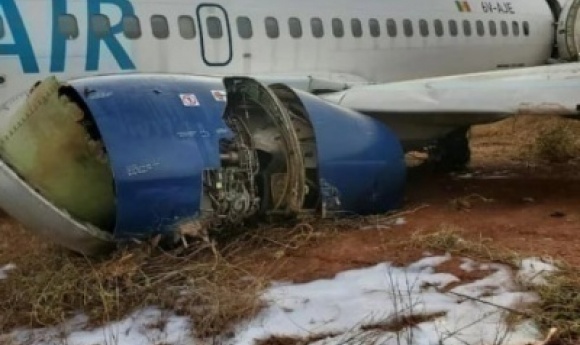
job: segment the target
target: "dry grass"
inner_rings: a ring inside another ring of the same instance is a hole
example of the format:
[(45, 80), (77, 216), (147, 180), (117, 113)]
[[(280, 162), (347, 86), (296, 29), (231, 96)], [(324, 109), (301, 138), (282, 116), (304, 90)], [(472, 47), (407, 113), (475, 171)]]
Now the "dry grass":
[(385, 332), (393, 332), (391, 333), (401, 332), (406, 329), (412, 328), (422, 323), (434, 321), (435, 320), (446, 315), (446, 312), (437, 312), (435, 313), (426, 314), (418, 313), (414, 313), (407, 315), (399, 315), (399, 317), (389, 320), (377, 323), (362, 326), (361, 329), (365, 331), (372, 330), (379, 330)]
[[(522, 283), (524, 288), (536, 293), (540, 298), (540, 302), (535, 305), (531, 311), (524, 313), (536, 321), (545, 330), (555, 327), (558, 331), (557, 338), (561, 344), (577, 344), (580, 338), (580, 270), (565, 263), (557, 262), (558, 270), (551, 275), (547, 283), (543, 285), (530, 284)], [(424, 232), (415, 233), (410, 241), (411, 245), (426, 249), (445, 251), (453, 254), (506, 264), (516, 268), (522, 260), (521, 254), (494, 245), (490, 239), (482, 238), (475, 240), (469, 240), (462, 237), (462, 229), (449, 225), (442, 225), (438, 231), (428, 233)]]
[(512, 145), (519, 143), (528, 144), (533, 142), (538, 137), (542, 130), (549, 128), (553, 128), (561, 126), (566, 126), (575, 131), (580, 131), (580, 121), (571, 119), (567, 119), (559, 116), (520, 115), (519, 115), (504, 120), (489, 124), (474, 126), (471, 131), (471, 138), (481, 139), (486, 138), (488, 142), (494, 142), (499, 143), (506, 142)]
[(552, 163), (565, 163), (576, 156), (580, 155), (580, 142), (578, 142), (577, 137), (578, 132), (576, 132), (568, 125), (564, 124), (560, 124), (550, 128), (543, 129), (539, 134), (533, 146), (531, 147), (532, 153), (536, 158), (542, 161), (546, 161)]
[(476, 240), (468, 240), (463, 237), (461, 228), (447, 224), (443, 224), (436, 232), (426, 232), (420, 231), (413, 234), (410, 240), (410, 244), (417, 247), (448, 252), (455, 255), (500, 262), (513, 266), (517, 266), (521, 258), (519, 254), (510, 250), (492, 245), (492, 239), (481, 237)]
[[(228, 331), (230, 326), (255, 314), (262, 308), (261, 294), (278, 268), (275, 262), (292, 252), (333, 236), (342, 231), (394, 221), (398, 215), (333, 219), (304, 218), (296, 222), (264, 225), (249, 229), (227, 232), (217, 237), (217, 244), (210, 246), (205, 243), (192, 244), (188, 249), (181, 248), (166, 252), (147, 242), (115, 253), (103, 259), (86, 258), (54, 246), (45, 244), (16, 225), (10, 230), (4, 229), (1, 233), (12, 240), (1, 260), (13, 262), (18, 266), (0, 286), (0, 311), (0, 334), (8, 332), (16, 327), (38, 327), (58, 325), (81, 311), (89, 317), (91, 326), (98, 326), (111, 321), (118, 320), (142, 307), (153, 305), (191, 317), (197, 336), (212, 336)], [(257, 267), (252, 259), (258, 257), (273, 258), (266, 267)], [(243, 268), (251, 268), (251, 274)]]
[(577, 268), (573, 268), (566, 265), (560, 265), (560, 270), (552, 275), (548, 284), (533, 287), (533, 290), (541, 297), (541, 302), (536, 311), (537, 313), (534, 318), (545, 328), (554, 327), (558, 329), (560, 338), (565, 340), (570, 343), (578, 343), (580, 336), (580, 272)]
[(495, 162), (516, 161), (530, 163), (539, 163), (547, 161), (554, 162), (565, 162), (571, 158), (580, 156), (580, 121), (554, 116), (520, 115), (501, 121), (486, 125), (474, 126), (471, 131), (471, 138), (470, 143), (475, 153), (486, 161)]
[[(110, 257), (99, 259), (82, 257), (63, 249), (45, 245), (39, 250), (39, 241), (26, 232), (21, 236), (32, 237), (30, 252), (22, 248), (9, 251), (7, 259), (16, 263), (17, 269), (11, 271), (9, 277), (0, 284), (0, 311), (0, 334), (5, 333), (16, 327), (37, 327), (58, 325), (81, 311), (88, 315), (91, 326), (98, 326), (111, 321), (120, 319), (139, 308), (152, 305), (191, 317), (197, 336), (213, 336), (227, 331), (230, 326), (255, 314), (262, 308), (261, 293), (268, 285), (270, 276), (275, 273), (253, 265), (252, 258), (256, 256), (270, 256), (274, 262), (288, 253), (335, 234), (343, 229), (352, 229), (353, 225), (364, 223), (364, 217), (337, 221), (305, 219), (297, 223), (285, 223), (278, 226), (269, 225), (248, 230), (227, 232), (218, 237), (217, 244), (210, 246), (206, 243), (193, 243), (188, 249), (180, 248), (170, 251), (164, 251), (148, 242), (116, 252)], [(16, 227), (11, 231), (6, 234), (21, 234), (22, 229)], [(252, 273), (247, 272), (243, 267), (252, 267)], [(17, 243), (26, 245), (24, 240)], [(277, 267), (271, 264), (267, 267)]]
[(317, 342), (325, 339), (334, 337), (339, 334), (316, 334), (318, 335), (313, 335), (306, 337), (300, 338), (296, 337), (278, 336), (273, 336), (266, 339), (263, 339), (256, 341), (256, 345), (305, 345)]
[(152, 305), (174, 310), (179, 314), (190, 316), (198, 336), (210, 336), (226, 330), (229, 325), (255, 314), (261, 308), (260, 293), (267, 283), (260, 277), (252, 276), (229, 262), (227, 249), (217, 255), (208, 250), (188, 252), (176, 255), (144, 246), (119, 252), (112, 257), (98, 262), (60, 250), (29, 256), (0, 285), (0, 310), (4, 310), (0, 317), (0, 334), (19, 326), (46, 326), (59, 324), (80, 311), (85, 312), (95, 326), (110, 321), (119, 319), (137, 308)]

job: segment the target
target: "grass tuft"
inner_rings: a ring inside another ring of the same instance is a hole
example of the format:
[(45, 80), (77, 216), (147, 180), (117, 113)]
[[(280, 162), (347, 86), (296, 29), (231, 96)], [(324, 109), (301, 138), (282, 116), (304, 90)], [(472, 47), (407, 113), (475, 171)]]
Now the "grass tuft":
[(472, 257), (492, 261), (496, 261), (508, 264), (512, 266), (517, 266), (521, 257), (515, 252), (494, 246), (492, 239), (481, 237), (476, 240), (466, 240), (463, 236), (463, 230), (457, 226), (446, 224), (442, 224), (438, 230), (434, 232), (428, 232), (420, 231), (413, 234), (410, 240), (411, 245), (417, 247), (448, 252), (452, 254)]
[(540, 160), (552, 163), (564, 163), (577, 156), (580, 152), (580, 146), (577, 141), (577, 133), (563, 122), (558, 124), (547, 128), (540, 131), (534, 143), (532, 144), (531, 149), (534, 156)]
[(564, 343), (577, 344), (580, 339), (580, 272), (578, 269), (569, 267), (565, 265), (560, 265), (559, 270), (551, 275), (549, 282), (544, 285), (533, 286), (530, 288), (537, 293), (541, 300), (533, 315), (533, 319), (546, 329), (553, 327), (557, 328), (558, 332), (558, 336)]

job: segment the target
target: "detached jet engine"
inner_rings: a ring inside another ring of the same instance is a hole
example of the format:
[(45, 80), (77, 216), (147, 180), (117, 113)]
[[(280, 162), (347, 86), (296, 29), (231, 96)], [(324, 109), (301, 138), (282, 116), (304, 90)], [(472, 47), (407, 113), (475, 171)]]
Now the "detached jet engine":
[(34, 89), (0, 108), (0, 207), (34, 231), (63, 246), (86, 255), (97, 254), (123, 241), (161, 235), (173, 241), (184, 236), (241, 224), (247, 220), (268, 216), (294, 217), (301, 214), (318, 212), (322, 215), (382, 213), (401, 205), (405, 179), (405, 167), (403, 151), (397, 137), (381, 123), (369, 117), (326, 102), (316, 97), (279, 84), (268, 86), (246, 77), (214, 78), (173, 75), (143, 75), (137, 74), (85, 78), (62, 83), (52, 77), (36, 85)]

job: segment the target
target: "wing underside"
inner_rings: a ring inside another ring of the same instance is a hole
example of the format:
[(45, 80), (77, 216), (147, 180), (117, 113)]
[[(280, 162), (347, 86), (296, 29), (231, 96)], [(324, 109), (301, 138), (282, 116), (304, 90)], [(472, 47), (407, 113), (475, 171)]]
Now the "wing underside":
[(394, 129), (407, 149), (414, 149), (457, 128), (493, 122), (519, 114), (556, 115), (580, 118), (580, 62), (567, 64), (517, 69), (507, 71), (491, 72), (399, 82), (376, 85), (359, 86), (340, 92), (324, 95), (325, 99), (342, 106), (367, 114), (380, 120)]

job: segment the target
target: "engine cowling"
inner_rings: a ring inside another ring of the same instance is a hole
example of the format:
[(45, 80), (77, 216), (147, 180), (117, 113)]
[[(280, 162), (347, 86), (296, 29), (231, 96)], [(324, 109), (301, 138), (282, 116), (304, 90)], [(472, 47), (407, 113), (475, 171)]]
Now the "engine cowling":
[(380, 213), (401, 206), (406, 171), (403, 152), (396, 136), (382, 124), (373, 119), (326, 102), (314, 96), (279, 85), (266, 86), (253, 79), (244, 77), (214, 78), (173, 75), (124, 75), (86, 78), (63, 83), (51, 78), (38, 85), (32, 92), (0, 113), (0, 186), (4, 191), (0, 197), (0, 206), (31, 229), (68, 248), (87, 254), (95, 254), (119, 241), (161, 234), (171, 238), (202, 233), (242, 223), (246, 220), (267, 215), (288, 217), (315, 212), (323, 215)]
[[(580, 0), (567, 0), (559, 11), (554, 12), (558, 17), (556, 35), (556, 45), (559, 59), (565, 61), (578, 61), (579, 56), (580, 38), (580, 15), (579, 17), (580, 4)], [(550, 6), (554, 9), (555, 6)]]

